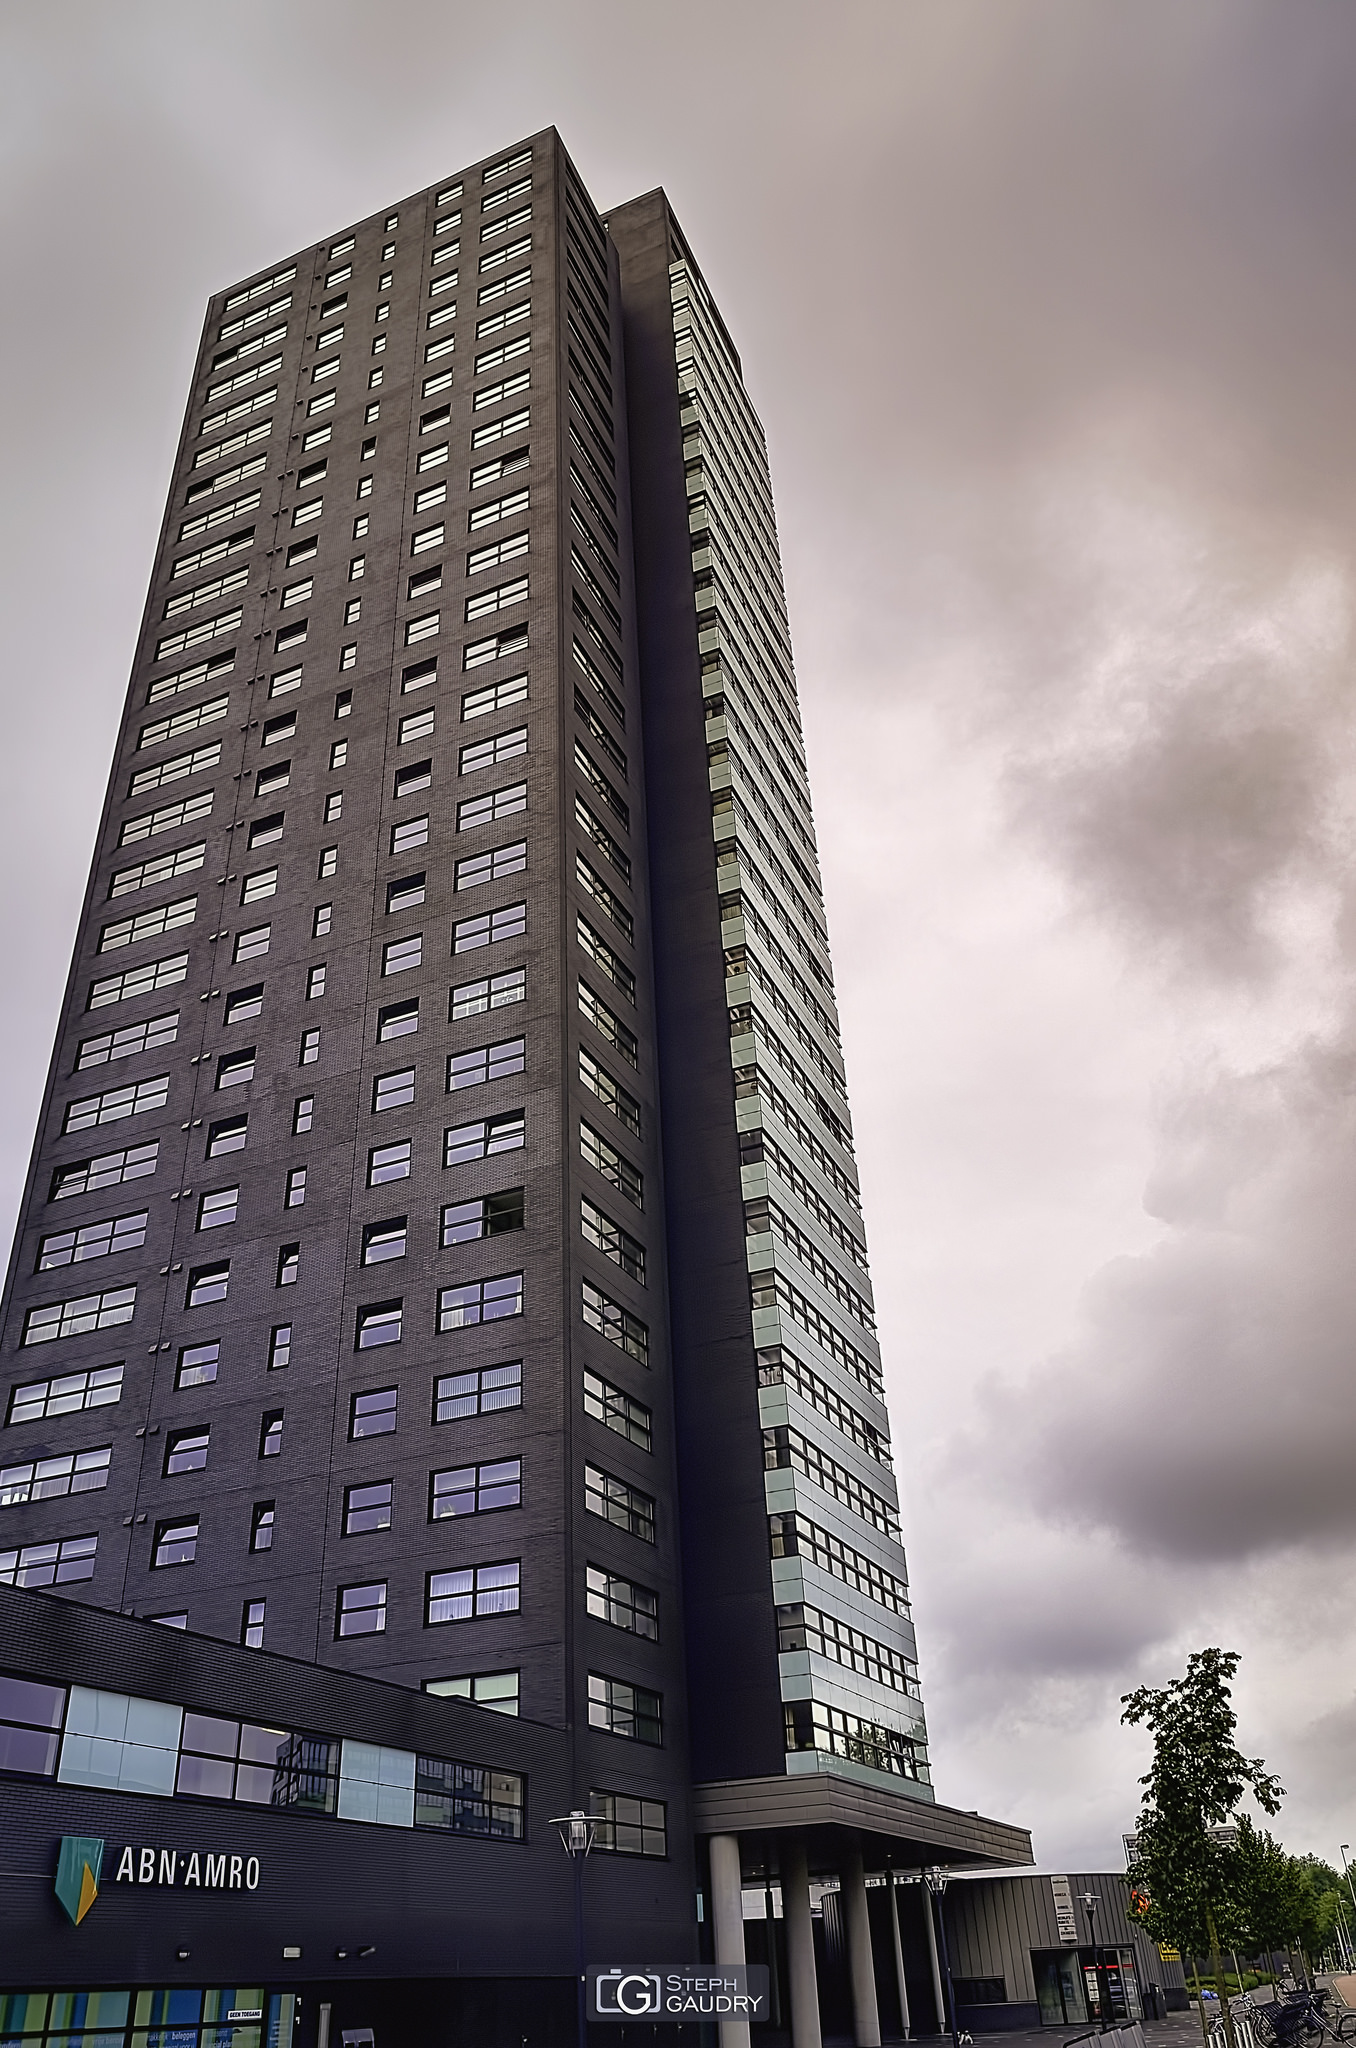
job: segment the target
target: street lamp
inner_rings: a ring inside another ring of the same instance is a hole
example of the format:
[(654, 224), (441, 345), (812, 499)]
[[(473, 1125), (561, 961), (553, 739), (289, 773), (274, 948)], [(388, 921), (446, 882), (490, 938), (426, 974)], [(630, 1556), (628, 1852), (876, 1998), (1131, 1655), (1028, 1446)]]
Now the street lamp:
[(1352, 1872), (1348, 1865), (1348, 1856), (1351, 1848), (1351, 1844), (1342, 1844), (1339, 1849), (1342, 1856), (1344, 1874), (1352, 1900), (1354, 1913), (1356, 1910), (1356, 1889), (1353, 1885)]
[(1094, 1969), (1099, 2008), (1100, 2028), (1103, 2033), (1109, 2030), (1109, 2006), (1108, 1988), (1102, 1967), (1101, 1950), (1095, 1931), (1095, 1917), (1099, 1902), (1098, 1896), (1091, 1891), (1080, 1895), (1079, 1902), (1083, 1907), (1087, 1916), (1089, 1931), (1089, 1942), (1093, 1949)]
[(584, 1951), (582, 1878), (584, 1861), (594, 1845), (597, 1828), (597, 1819), (576, 1808), (567, 1815), (554, 1818), (549, 1824), (556, 1829), (572, 1866), (574, 1907), (577, 2048), (587, 2048), (587, 2020)]
[(946, 1982), (949, 2027), (953, 2048), (959, 2048), (959, 2039), (956, 2021), (954, 1992), (946, 1932), (943, 1899), (949, 1879), (949, 1871), (936, 1865), (923, 1871), (924, 1880), (931, 1898), (935, 1903), (937, 1924), (940, 1931), (943, 1966)]

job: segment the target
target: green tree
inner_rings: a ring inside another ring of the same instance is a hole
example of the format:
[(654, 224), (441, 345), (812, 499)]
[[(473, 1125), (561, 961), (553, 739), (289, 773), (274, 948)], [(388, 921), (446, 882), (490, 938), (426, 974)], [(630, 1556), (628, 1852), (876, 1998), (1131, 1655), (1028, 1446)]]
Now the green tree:
[(1141, 1687), (1123, 1697), (1123, 1723), (1147, 1726), (1153, 1738), (1153, 1762), (1140, 1782), (1145, 1794), (1137, 1827), (1137, 1855), (1128, 1876), (1133, 1894), (1138, 1895), (1137, 1914), (1153, 1938), (1193, 1953), (1209, 1952), (1230, 2048), (1236, 2048), (1220, 1950), (1238, 1936), (1240, 1915), (1237, 1873), (1230, 1843), (1211, 1832), (1228, 1827), (1245, 1792), (1269, 1815), (1278, 1810), (1282, 1788), (1260, 1759), (1244, 1757), (1236, 1745), (1231, 1683), (1240, 1662), (1238, 1653), (1209, 1648), (1190, 1654), (1184, 1675), (1160, 1689)]
[(1249, 1954), (1291, 1949), (1302, 1944), (1311, 1905), (1312, 1883), (1299, 1860), (1288, 1854), (1269, 1832), (1258, 1829), (1247, 1815), (1241, 1815), (1237, 1824), (1237, 1838), (1229, 1855), (1239, 1946)]

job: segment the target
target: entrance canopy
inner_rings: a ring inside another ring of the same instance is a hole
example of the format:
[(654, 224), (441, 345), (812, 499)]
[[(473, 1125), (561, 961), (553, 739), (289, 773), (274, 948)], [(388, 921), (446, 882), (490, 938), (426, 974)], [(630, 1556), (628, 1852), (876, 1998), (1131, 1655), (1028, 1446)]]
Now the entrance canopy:
[(744, 1861), (757, 1864), (776, 1858), (776, 1837), (792, 1833), (804, 1842), (811, 1876), (838, 1872), (846, 1841), (858, 1843), (867, 1869), (920, 1867), (929, 1865), (1005, 1867), (1033, 1863), (1030, 1835), (1024, 1828), (914, 1798), (826, 1771), (800, 1776), (774, 1776), (704, 1783), (694, 1787), (694, 1830), (700, 1835), (738, 1836)]

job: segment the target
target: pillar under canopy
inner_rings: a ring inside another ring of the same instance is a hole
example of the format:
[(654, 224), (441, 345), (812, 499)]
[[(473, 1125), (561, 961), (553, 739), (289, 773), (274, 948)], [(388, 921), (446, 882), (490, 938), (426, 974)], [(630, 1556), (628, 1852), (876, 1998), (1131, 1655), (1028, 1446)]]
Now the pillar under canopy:
[(853, 1846), (844, 1856), (840, 1876), (845, 1908), (855, 2039), (858, 2048), (880, 2048), (881, 2038), (863, 1860), (861, 1846)]
[(790, 1987), (792, 2048), (822, 2048), (822, 2044), (806, 1849), (802, 1841), (792, 1839), (784, 1845), (781, 1857), (783, 1911), (787, 1937)]
[[(709, 1841), (714, 1946), (716, 1964), (744, 1964), (745, 1956), (740, 1849), (737, 1835), (715, 1835)], [(750, 2048), (749, 2023), (745, 2020), (723, 2020), (719, 2022), (721, 2048)]]

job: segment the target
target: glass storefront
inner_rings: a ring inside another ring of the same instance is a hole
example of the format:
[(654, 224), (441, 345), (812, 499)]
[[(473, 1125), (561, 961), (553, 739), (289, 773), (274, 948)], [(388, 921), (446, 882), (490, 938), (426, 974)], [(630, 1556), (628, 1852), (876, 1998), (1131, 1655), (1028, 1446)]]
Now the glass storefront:
[(291, 2048), (299, 1997), (291, 1992), (267, 1992), (260, 1987), (32, 1991), (0, 1994), (0, 2048)]
[(1033, 1970), (1043, 2025), (1083, 2025), (1102, 2021), (1103, 1986), (1105, 1990), (1109, 2021), (1114, 2024), (1141, 2019), (1142, 2009), (1132, 1949), (1106, 1946), (1098, 1950), (1087, 1948), (1033, 1952)]

